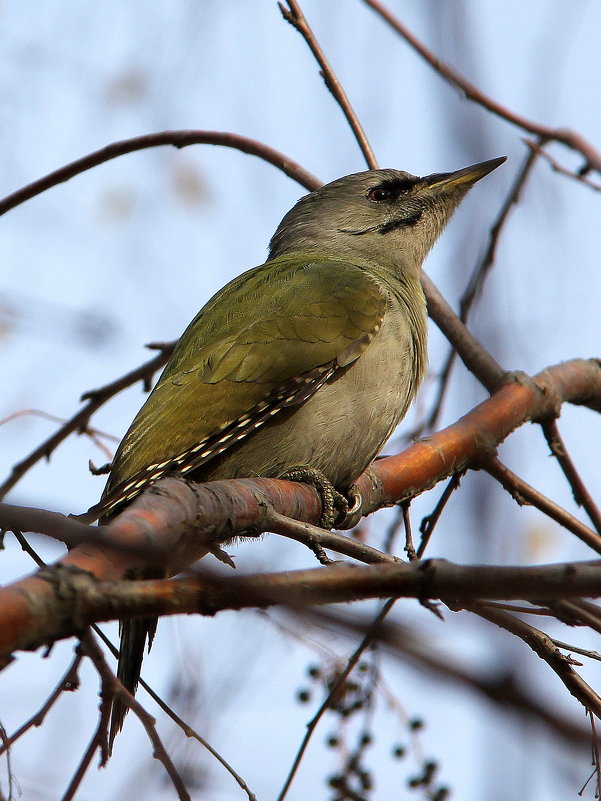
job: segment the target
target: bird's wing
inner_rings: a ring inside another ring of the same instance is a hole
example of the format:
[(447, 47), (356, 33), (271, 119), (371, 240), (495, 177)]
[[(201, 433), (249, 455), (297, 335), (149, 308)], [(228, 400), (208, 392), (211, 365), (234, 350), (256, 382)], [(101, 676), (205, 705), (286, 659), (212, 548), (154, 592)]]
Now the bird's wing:
[(101, 505), (104, 513), (139, 494), (147, 484), (171, 472), (187, 474), (251, 433), (282, 410), (308, 399), (325, 383), (360, 356), (380, 328), (386, 311), (387, 295), (382, 286), (357, 265), (336, 260), (318, 260), (313, 257), (282, 257), (244, 274), (223, 288), (199, 313), (182, 336), (167, 367), (121, 443)]

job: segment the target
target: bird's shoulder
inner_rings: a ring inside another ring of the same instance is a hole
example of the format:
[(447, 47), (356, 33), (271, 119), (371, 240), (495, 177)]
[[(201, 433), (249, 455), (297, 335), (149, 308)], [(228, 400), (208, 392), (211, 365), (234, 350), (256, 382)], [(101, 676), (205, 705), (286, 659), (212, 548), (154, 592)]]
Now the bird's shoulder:
[(361, 354), (355, 343), (368, 344), (369, 337), (377, 331), (386, 312), (388, 294), (381, 281), (377, 280), (365, 264), (307, 254), (279, 258), (246, 272), (228, 284), (205, 305), (184, 332), (173, 356), (159, 383), (167, 382), (181, 386), (191, 380), (214, 384), (223, 380), (275, 384), (337, 359), (350, 361)]

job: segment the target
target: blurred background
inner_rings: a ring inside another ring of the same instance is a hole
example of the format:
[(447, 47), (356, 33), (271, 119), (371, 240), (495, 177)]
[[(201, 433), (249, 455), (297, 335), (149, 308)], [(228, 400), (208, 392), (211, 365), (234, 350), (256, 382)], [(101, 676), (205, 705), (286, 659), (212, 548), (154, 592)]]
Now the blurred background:
[[(268, 241), (280, 219), (305, 190), (259, 159), (220, 147), (150, 149), (106, 163), (12, 210), (1, 219), (0, 349), (4, 387), (0, 396), (0, 480), (58, 425), (31, 410), (66, 419), (78, 409), (81, 393), (105, 384), (151, 357), (144, 344), (175, 339), (207, 299), (230, 278), (265, 259)], [(284, 21), (273, 0), (106, 1), (100, 5), (7, 0), (0, 7), (0, 194), (6, 194), (72, 160), (118, 139), (169, 129), (215, 129), (237, 132), (278, 148), (326, 182), (366, 165), (302, 38)], [(334, 774), (366, 725), (375, 737), (361, 759), (374, 776), (375, 788), (364, 796), (377, 801), (429, 796), (406, 785), (430, 757), (438, 763), (437, 781), (461, 801), (576, 798), (590, 771), (590, 748), (573, 748), (528, 716), (507, 712), (480, 695), (413, 662), (402, 654), (369, 657), (369, 676), (377, 659), (379, 699), (367, 722), (329, 714), (319, 726), (289, 797), (290, 801), (336, 797), (323, 778)], [(361, 0), (303, 0), (303, 9), (364, 126), (380, 164), (420, 174), (451, 170), (504, 154), (509, 161), (474, 189), (431, 254), (425, 269), (454, 306), (487, 243), (488, 232), (527, 152), (522, 131), (469, 102), (434, 72)], [(223, 613), (215, 619), (164, 619), (145, 667), (145, 678), (230, 761), (261, 800), (275, 798), (312, 713), (324, 696), (307, 667), (330, 668), (351, 653), (356, 641), (277, 611)], [(501, 238), (491, 275), (469, 325), (504, 367), (533, 373), (568, 358), (600, 355), (599, 193), (550, 169), (541, 159)], [(389, 7), (426, 45), (499, 102), (541, 124), (574, 128), (599, 147), (601, 5), (593, 0), (507, 0), (503, 3), (390, 0)], [(533, 509), (520, 509), (488, 476), (470, 473), (438, 526), (427, 554), (461, 562), (522, 563), (591, 558), (583, 545)], [(527, 646), (465, 614), (447, 612), (443, 623), (413, 601), (401, 601), (393, 618), (410, 627), (423, 646), (461, 669), (494, 679), (516, 673), (524, 690), (569, 722), (585, 727), (584, 711)], [(40, 726), (12, 749), (13, 793), (34, 801), (61, 797), (96, 726), (98, 681), (94, 669), (84, 664), (80, 691), (65, 695)], [(73, 436), (21, 480), (5, 500), (65, 512), (81, 512), (98, 499), (105, 479), (90, 475), (87, 462), (108, 462), (116, 440)], [(175, 797), (138, 721), (130, 714), (110, 765), (100, 773), (92, 766), (77, 796), (85, 800)], [(68, 664), (74, 644), (55, 645), (49, 659), (24, 654), (0, 675), (0, 720), (9, 734), (38, 709)], [(159, 731), (197, 798), (227, 801), (245, 796), (218, 764), (157, 712)], [(577, 515), (570, 492), (537, 427), (524, 426), (501, 449), (501, 457), (515, 471)], [(588, 410), (565, 407), (559, 425), (592, 494), (599, 496), (600, 419)], [(228, 549), (241, 572), (313, 566), (313, 557), (300, 546), (272, 537)], [(119, 439), (145, 398), (138, 384), (98, 411), (91, 424)], [(429, 377), (391, 452), (428, 411), (448, 345), (432, 325)], [(458, 364), (439, 425), (449, 424), (486, 396), (486, 391)], [(33, 568), (10, 534), (0, 559), (0, 580), (5, 583)], [(436, 505), (441, 486), (413, 502), (413, 527)], [(392, 514), (369, 520), (370, 542), (380, 547)], [(579, 169), (583, 158), (557, 145), (549, 150), (566, 168)], [(601, 684), (600, 667), (585, 660), (583, 675), (597, 690)], [(60, 555), (60, 546), (32, 539), (47, 560)], [(579, 631), (552, 629), (560, 639), (579, 642)], [(8, 796), (7, 765), (2, 762), (0, 785)], [(378, 605), (362, 603), (353, 610), (372, 615)], [(140, 690), (140, 699), (154, 715), (156, 708)], [(301, 705), (296, 697), (306, 689), (310, 702)], [(588, 634), (582, 647), (599, 648)], [(341, 747), (327, 747), (334, 733)], [(105, 629), (117, 640), (117, 625)]]

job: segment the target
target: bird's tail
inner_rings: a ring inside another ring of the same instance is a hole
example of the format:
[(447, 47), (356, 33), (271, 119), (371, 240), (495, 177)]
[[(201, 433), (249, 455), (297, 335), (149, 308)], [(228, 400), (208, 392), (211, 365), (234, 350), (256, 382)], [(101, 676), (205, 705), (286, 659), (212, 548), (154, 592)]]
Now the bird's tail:
[[(117, 676), (128, 691), (134, 694), (138, 685), (146, 643), (148, 640), (148, 650), (150, 650), (158, 622), (158, 617), (143, 618), (126, 620), (120, 624), (120, 645)], [(113, 700), (109, 739), (109, 753), (112, 752), (114, 739), (121, 729), (129, 706), (117, 695)]]

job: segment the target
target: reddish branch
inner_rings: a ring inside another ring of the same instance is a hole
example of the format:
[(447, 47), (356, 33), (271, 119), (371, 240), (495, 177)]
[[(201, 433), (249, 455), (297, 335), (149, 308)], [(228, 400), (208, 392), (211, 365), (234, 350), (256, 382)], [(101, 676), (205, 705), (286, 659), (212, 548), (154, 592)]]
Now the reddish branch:
[(566, 168), (555, 159), (543, 148), (538, 145), (538, 143), (528, 139), (523, 139), (525, 143), (532, 152), (543, 157), (550, 165), (553, 171), (577, 180), (583, 183), (596, 192), (601, 192), (601, 185), (588, 178), (585, 171), (580, 171), (576, 173)]
[[(226, 560), (217, 543), (253, 531), (277, 530), (272, 513), (315, 523), (321, 513), (319, 496), (311, 487), (267, 479), (223, 481), (191, 486), (177, 479), (166, 479), (148, 490), (107, 527), (96, 529), (80, 526), (81, 532), (89, 531), (93, 541), (75, 546), (59, 564), (0, 590), (0, 614), (4, 622), (0, 635), (0, 653), (8, 653), (16, 648), (32, 648), (53, 640), (57, 633), (55, 617), (58, 603), (61, 637), (76, 631), (86, 622), (86, 609), (74, 612), (81, 599), (71, 582), (90, 582), (84, 570), (100, 581), (118, 581), (159, 557), (173, 575), (210, 551)], [(601, 404), (601, 366), (597, 360), (575, 360), (547, 369), (533, 379), (515, 376), (491, 397), (448, 428), (414, 445), (401, 454), (376, 461), (358, 481), (364, 497), (364, 513), (414, 496), (457, 471), (487, 463), (494, 454), (496, 445), (517, 427), (529, 420), (551, 419), (558, 414), (561, 403), (566, 401), (598, 408)], [(16, 507), (0, 507), (0, 527), (17, 529), (44, 528), (28, 525), (27, 512)], [(110, 605), (110, 618), (126, 617), (129, 608), (112, 596), (104, 600)], [(351, 571), (342, 593), (345, 600), (361, 597)], [(321, 531), (327, 547), (336, 548), (336, 539), (353, 544), (353, 540)], [(412, 587), (415, 597), (430, 597), (421, 583)], [(583, 594), (594, 593), (594, 585), (578, 586)], [(376, 594), (389, 595), (391, 587), (379, 586)], [(56, 536), (57, 516), (52, 516), (52, 536)], [(521, 586), (517, 597), (532, 597)], [(309, 528), (305, 541), (310, 545), (313, 534)], [(477, 587), (491, 587), (480, 578)], [(518, 576), (520, 568), (510, 568)], [(537, 595), (545, 597), (541, 586)], [(382, 554), (382, 561), (391, 559)]]

